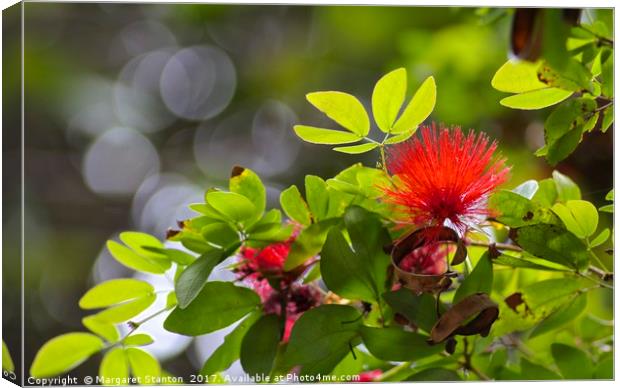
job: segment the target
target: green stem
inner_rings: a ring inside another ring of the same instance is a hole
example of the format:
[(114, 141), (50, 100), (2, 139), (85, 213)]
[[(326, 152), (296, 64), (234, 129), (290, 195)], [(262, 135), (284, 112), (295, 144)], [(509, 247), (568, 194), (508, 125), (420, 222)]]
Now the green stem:
[(407, 369), (411, 368), (412, 364), (413, 366), (413, 361), (408, 361), (397, 365), (390, 369), (386, 371), (374, 381), (379, 382), (389, 381), (389, 379), (397, 375), (401, 372)]

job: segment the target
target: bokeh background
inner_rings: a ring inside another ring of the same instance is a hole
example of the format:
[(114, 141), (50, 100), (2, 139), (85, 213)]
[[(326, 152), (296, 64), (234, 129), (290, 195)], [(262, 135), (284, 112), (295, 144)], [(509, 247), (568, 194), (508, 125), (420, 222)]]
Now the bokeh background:
[[(96, 282), (133, 274), (115, 262), (106, 250), (104, 242), (124, 230), (141, 230), (163, 238), (168, 227), (191, 215), (186, 206), (201, 199), (206, 188), (226, 185), (231, 168), (238, 164), (254, 169), (267, 184), (269, 206), (276, 207), (280, 190), (292, 184), (302, 184), (305, 173), (329, 177), (361, 158), (335, 153), (326, 146), (304, 144), (291, 129), (295, 122), (328, 127), (332, 124), (304, 100), (307, 92), (332, 89), (353, 93), (369, 108), (372, 89), (379, 76), (399, 66), (408, 69), (411, 94), (428, 75), (435, 75), (439, 95), (431, 120), (481, 130), (496, 138), (513, 169), (510, 188), (527, 179), (541, 179), (550, 176), (552, 168), (532, 153), (543, 144), (543, 122), (549, 111), (517, 111), (500, 106), (501, 93), (491, 88), (491, 76), (508, 58), (510, 10), (463, 8), (301, 6), (97, 4), (25, 3), (25, 152), (26, 198), (25, 221), (25, 363), (28, 368), (39, 346), (52, 337), (66, 332), (83, 330), (80, 319), (87, 314), (76, 305), (82, 293)], [(612, 186), (613, 131), (588, 133), (576, 153), (556, 167), (581, 185), (584, 197), (599, 206)], [(145, 327), (157, 340), (149, 348), (173, 375), (187, 375), (196, 371), (220, 341), (226, 330), (195, 340), (162, 331), (160, 319)], [(611, 293), (595, 294), (589, 310), (601, 319), (612, 319)], [(19, 345), (19, 316), (4, 313), (4, 340), (15, 350)], [(97, 358), (78, 368), (72, 375), (96, 374)], [(5, 218), (19, 226), (19, 207), (4, 208)], [(587, 10), (583, 18), (611, 17), (611, 10)], [(19, 311), (19, 298), (5, 298), (6, 311)], [(378, 155), (370, 153), (360, 159), (370, 166), (376, 162)], [(19, 287), (19, 278), (5, 280), (5, 287)], [(602, 216), (602, 224), (611, 225), (611, 217)], [(173, 288), (163, 280), (158, 289)]]

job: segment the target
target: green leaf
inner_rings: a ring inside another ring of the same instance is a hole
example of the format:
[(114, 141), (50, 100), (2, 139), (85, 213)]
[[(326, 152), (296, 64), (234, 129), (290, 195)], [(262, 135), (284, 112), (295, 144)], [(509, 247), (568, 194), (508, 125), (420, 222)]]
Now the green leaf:
[(566, 99), (572, 95), (572, 92), (554, 88), (547, 88), (514, 95), (505, 98), (500, 101), (501, 105), (514, 109), (531, 110), (541, 109), (558, 103)]
[(578, 127), (561, 136), (559, 139), (555, 140), (547, 146), (546, 158), (550, 165), (555, 165), (570, 155), (578, 146), (582, 139), (582, 128)]
[(525, 358), (521, 358), (521, 378), (524, 380), (561, 380), (561, 376), (552, 371), (547, 368), (537, 364), (531, 362)]
[(404, 101), (407, 87), (407, 71), (403, 68), (398, 68), (383, 76), (375, 85), (372, 96), (372, 108), (375, 121), (382, 132), (389, 133), (394, 123)]
[(243, 339), (250, 328), (262, 315), (258, 311), (251, 314), (235, 327), (235, 329), (225, 336), (224, 341), (206, 361), (200, 372), (201, 375), (208, 376), (224, 370), (228, 369), (233, 362), (240, 358), (240, 354), (241, 344)]
[(345, 224), (353, 245), (351, 248), (340, 231), (335, 227), (329, 232), (321, 253), (321, 273), (324, 281), (330, 290), (343, 297), (351, 299), (361, 299), (367, 301), (379, 301), (385, 286), (387, 268), (390, 262), (389, 258), (383, 251), (383, 247), (391, 242), (388, 232), (383, 227), (376, 216), (362, 208), (357, 206), (352, 206), (347, 211), (344, 217)]
[(537, 257), (573, 268), (578, 269), (583, 269), (589, 263), (589, 257), (586, 246), (576, 237), (571, 233), (564, 229), (556, 225), (544, 224), (537, 224), (514, 229), (512, 238), (518, 245), (528, 252)]
[(476, 266), (473, 270), (464, 280), (456, 291), (453, 301), (453, 304), (455, 304), (472, 294), (480, 292), (490, 294), (493, 282), (493, 264), (488, 252), (485, 252), (479, 260)]
[(208, 242), (210, 246), (220, 249), (226, 248), (235, 243), (240, 241), (239, 234), (227, 223), (221, 222), (217, 222), (208, 225), (202, 228), (201, 231), (202, 236), (206, 242)]
[(362, 144), (350, 146), (340, 147), (336, 147), (332, 150), (339, 152), (350, 154), (359, 154), (367, 152), (379, 147), (379, 143), (366, 143)]
[(561, 202), (565, 202), (569, 200), (581, 200), (581, 192), (578, 186), (567, 176), (557, 171), (553, 171), (552, 175), (555, 183), (558, 196), (558, 200)]
[(569, 200), (564, 204), (558, 203), (553, 205), (552, 209), (562, 221), (568, 230), (576, 236), (582, 239), (593, 235), (597, 228), (598, 224), (598, 212), (595, 206), (588, 201), (578, 200)]
[(155, 237), (145, 233), (139, 232), (128, 231), (120, 233), (119, 237), (123, 243), (140, 255), (150, 257), (154, 259), (165, 259), (164, 255), (144, 249), (148, 247), (157, 248), (163, 248), (163, 243)]
[(602, 65), (600, 77), (601, 79), (601, 90), (602, 94), (612, 99), (614, 95), (614, 57), (613, 52)]
[(159, 253), (168, 257), (172, 261), (181, 265), (187, 265), (192, 263), (196, 259), (193, 255), (177, 249), (148, 247), (145, 247), (144, 249), (151, 252), (155, 253)]
[(363, 139), (363, 136), (353, 133), (316, 127), (301, 125), (295, 125), (294, 130), (298, 137), (307, 142), (317, 144), (346, 144), (355, 142)]
[(586, 353), (574, 347), (559, 343), (555, 343), (551, 345), (551, 353), (555, 362), (565, 379), (592, 379), (594, 370), (594, 368), (591, 360)]
[(538, 190), (539, 186), (538, 182), (535, 180), (529, 180), (524, 182), (511, 191), (515, 193), (530, 200), (532, 199)]
[(244, 337), (241, 344), (240, 357), (241, 364), (245, 372), (251, 375), (269, 375), (273, 367), (281, 335), (281, 326), (279, 317), (273, 313), (262, 317), (256, 322), (252, 326)]
[(543, 207), (548, 208), (552, 206), (556, 202), (558, 194), (557, 195), (556, 184), (554, 180), (550, 178), (538, 181), (538, 189), (531, 200)]
[(432, 381), (436, 382), (441, 381), (458, 381), (462, 380), (460, 376), (454, 371), (442, 368), (428, 368), (414, 374), (408, 377), (405, 381)]
[(132, 347), (125, 350), (128, 361), (131, 368), (131, 374), (139, 380), (140, 384), (149, 385), (149, 382), (154, 383), (161, 375), (161, 368), (159, 362), (149, 353), (141, 349)]
[(610, 353), (606, 353), (610, 355), (609, 357), (603, 357), (599, 358), (594, 375), (594, 379), (612, 380), (614, 376), (614, 360)]
[(598, 234), (595, 238), (591, 240), (589, 244), (590, 248), (594, 248), (599, 246), (605, 243), (608, 239), (611, 233), (610, 232), (609, 228), (606, 228)]
[(178, 307), (173, 310), (164, 323), (164, 328), (169, 331), (190, 336), (202, 335), (226, 327), (235, 322), (256, 308), (261, 303), (258, 295), (248, 288), (235, 286), (231, 283), (214, 281), (206, 284), (196, 298), (184, 310)]
[(315, 221), (324, 219), (327, 214), (329, 203), (329, 195), (325, 181), (321, 178), (313, 175), (307, 175), (305, 178), (306, 199), (311, 212)]
[(552, 144), (574, 129), (578, 128), (582, 128), (585, 123), (585, 116), (592, 113), (596, 107), (595, 100), (584, 98), (578, 98), (569, 100), (559, 105), (548, 117), (545, 122), (545, 139), (548, 144)]
[(178, 303), (180, 308), (185, 308), (193, 301), (203, 288), (207, 282), (208, 278), (214, 267), (226, 258), (224, 252), (216, 250), (204, 254), (200, 257), (183, 271), (175, 283), (175, 290)]
[(166, 264), (160, 261), (144, 256), (140, 255), (132, 250), (114, 241), (110, 240), (107, 243), (107, 248), (116, 260), (127, 267), (142, 272), (158, 274), (162, 274), (170, 267), (170, 263)]
[(266, 206), (266, 190), (261, 180), (256, 173), (249, 169), (237, 166), (233, 170), (233, 172), (229, 182), (229, 191), (242, 195), (251, 201), (255, 207), (257, 215), (261, 215), (264, 213)]
[(585, 309), (587, 305), (587, 294), (583, 293), (577, 296), (565, 305), (561, 307), (542, 321), (541, 323), (537, 325), (528, 338), (533, 338), (565, 326), (578, 317)]
[(554, 224), (559, 222), (557, 218), (549, 209), (540, 206), (534, 202), (514, 192), (505, 190), (499, 190), (489, 198), (488, 208), (497, 213), (495, 219), (499, 222), (513, 228), (529, 225), (544, 223)]
[(246, 221), (256, 215), (259, 209), (247, 198), (243, 195), (231, 192), (215, 191), (211, 191), (206, 194), (206, 199), (209, 205), (210, 205), (224, 215), (227, 219), (236, 223)]
[(3, 340), (2, 343), (2, 370), (5, 371), (13, 372), (15, 369), (13, 361), (7, 346), (5, 342)]
[(603, 110), (603, 118), (600, 130), (604, 133), (609, 129), (614, 122), (614, 116), (613, 107), (610, 107)]
[(30, 370), (30, 375), (36, 378), (43, 378), (55, 376), (71, 370), (79, 365), (92, 355), (103, 349), (104, 345), (103, 341), (98, 337), (92, 334), (86, 333), (75, 332), (61, 335), (50, 340), (43, 345), (36, 354)]
[(110, 306), (136, 299), (142, 297), (153, 294), (155, 290), (152, 285), (144, 281), (133, 279), (114, 279), (99, 284), (87, 291), (79, 301), (79, 306), (84, 309), (96, 309)]
[(374, 328), (366, 326), (362, 326), (360, 331), (364, 344), (367, 348), (375, 357), (388, 361), (406, 361), (420, 359), (440, 352), (444, 349), (444, 345), (439, 345), (431, 346), (426, 342), (428, 338), (419, 334), (405, 331), (397, 327)]
[(390, 307), (396, 312), (402, 315), (417, 326), (429, 333), (438, 318), (436, 310), (436, 302), (432, 295), (425, 293), (417, 295), (404, 287), (398, 290), (384, 293), (383, 297)]
[(415, 93), (413, 97), (396, 122), (391, 132), (392, 133), (400, 133), (409, 131), (419, 126), (431, 113), (435, 107), (436, 97), (436, 88), (435, 79), (431, 76), (426, 79)]
[[(545, 264), (532, 261), (532, 258), (516, 257), (510, 255), (503, 253), (498, 257), (492, 260), (495, 265), (504, 265), (516, 268), (527, 268), (540, 270), (545, 271), (549, 271), (570, 272), (569, 268), (562, 266), (552, 266), (552, 263), (546, 264), (548, 262), (544, 261)], [(537, 260), (542, 261), (541, 258)]]
[(156, 294), (151, 294), (120, 304), (119, 304), (102, 311), (95, 315), (94, 314), (95, 319), (101, 322), (114, 323), (118, 323), (126, 321), (134, 317), (146, 309), (156, 300)]
[(317, 307), (307, 311), (300, 317), (293, 327), (287, 349), (285, 354), (285, 358), (290, 366), (301, 365), (301, 374), (327, 374), (345, 357), (352, 347), (359, 343), (359, 337), (358, 330), (361, 324), (361, 312), (350, 306), (329, 304)]
[(100, 336), (110, 343), (114, 343), (120, 339), (120, 335), (118, 330), (114, 324), (108, 322), (104, 322), (97, 319), (96, 315), (94, 316), (89, 316), (82, 319), (82, 324), (88, 329), (95, 334)]
[(123, 344), (127, 346), (141, 346), (148, 345), (154, 342), (153, 338), (149, 335), (145, 333), (137, 333), (139, 334), (134, 334), (128, 337), (123, 340)]
[(99, 375), (103, 381), (103, 385), (123, 385), (126, 380), (129, 376), (129, 364), (124, 349), (120, 347), (112, 349), (105, 354), (101, 362), (99, 369)]
[(292, 185), (281, 193), (280, 198), (280, 203), (284, 211), (289, 218), (290, 219), (306, 226), (311, 223), (311, 218), (308, 206), (302, 197), (300, 192), (296, 185)]
[(526, 61), (521, 61), (509, 60), (500, 67), (495, 74), (491, 82), (492, 87), (499, 91), (511, 93), (522, 93), (547, 88), (547, 85), (539, 80), (537, 72), (539, 64)]
[(407, 140), (417, 131), (417, 127), (414, 128), (406, 131), (391, 137), (387, 139), (387, 140), (383, 143), (388, 145), (393, 144), (397, 144), (403, 142)]
[(303, 264), (309, 259), (317, 255), (321, 250), (323, 246), (330, 228), (341, 221), (338, 219), (327, 219), (311, 225), (301, 231), (291, 246), (289, 253), (284, 265), (284, 270), (289, 271)]
[(332, 91), (318, 92), (310, 93), (306, 95), (307, 100), (319, 110), (326, 114), (330, 118), (348, 130), (363, 137), (367, 135), (370, 129), (370, 123), (366, 111), (360, 101), (355, 97), (347, 93)]

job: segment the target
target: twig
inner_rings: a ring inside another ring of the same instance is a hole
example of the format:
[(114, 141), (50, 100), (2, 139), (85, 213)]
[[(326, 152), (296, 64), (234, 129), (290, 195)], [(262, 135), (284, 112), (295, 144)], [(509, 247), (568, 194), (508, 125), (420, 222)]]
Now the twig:
[(467, 240), (466, 245), (485, 247), (490, 247), (493, 245), (498, 249), (514, 251), (518, 252), (522, 252), (524, 250), (518, 246), (512, 244), (500, 243), (490, 243), (482, 241), (471, 240)]
[[(489, 381), (491, 379), (471, 364), (471, 353), (468, 352), (468, 340), (465, 336), (463, 339), (464, 348), (464, 352), (463, 352), (465, 360), (459, 364), (464, 368), (470, 371), (476, 375), (480, 379), (485, 381)], [(472, 351), (473, 354), (473, 348)]]

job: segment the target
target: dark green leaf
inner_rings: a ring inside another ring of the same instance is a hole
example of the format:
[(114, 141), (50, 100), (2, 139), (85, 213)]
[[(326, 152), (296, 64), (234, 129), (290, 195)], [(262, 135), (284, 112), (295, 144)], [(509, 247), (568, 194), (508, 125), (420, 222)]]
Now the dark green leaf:
[(521, 358), (521, 378), (524, 380), (561, 380), (561, 376), (552, 371), (547, 368), (537, 364), (531, 362), (525, 358)]
[(235, 329), (225, 336), (224, 341), (206, 361), (199, 374), (206, 376), (212, 375), (218, 372), (228, 369), (233, 362), (240, 358), (240, 354), (241, 344), (243, 339), (250, 328), (262, 315), (258, 311), (251, 314), (235, 327)]
[(423, 293), (419, 295), (414, 294), (413, 292), (405, 288), (398, 289), (400, 290), (388, 292), (382, 295), (385, 300), (394, 311), (402, 315), (417, 326), (429, 333), (438, 318), (436, 310), (436, 302), (433, 296), (427, 293)]
[(333, 226), (339, 223), (340, 219), (328, 219), (311, 225), (305, 229), (303, 229), (292, 244), (287, 258), (284, 265), (284, 270), (289, 271), (301, 265), (311, 258), (315, 256), (321, 251), (329, 230)]
[(428, 338), (419, 334), (405, 331), (397, 327), (374, 328), (363, 325), (360, 331), (364, 343), (368, 350), (377, 358), (389, 361), (406, 361), (424, 358), (440, 352), (444, 349), (444, 345), (439, 345), (431, 346), (426, 342)]
[(353, 307), (333, 304), (319, 306), (304, 313), (294, 325), (286, 352), (285, 358), (290, 366), (302, 365), (301, 374), (314, 374), (319, 373), (324, 374), (328, 373), (345, 357), (352, 347), (356, 346), (359, 342), (358, 330), (361, 324), (361, 313)]
[(274, 314), (262, 316), (257, 322), (255, 322), (244, 337), (241, 344), (240, 357), (241, 364), (245, 372), (251, 375), (269, 375), (273, 367), (281, 335), (281, 327), (280, 318)]
[(203, 288), (206, 283), (211, 272), (216, 265), (226, 258), (223, 251), (217, 250), (204, 254), (186, 268), (183, 271), (175, 283), (175, 290), (178, 303), (180, 308), (185, 308), (193, 301)]
[(458, 381), (462, 380), (460, 376), (454, 371), (442, 368), (429, 368), (416, 373), (407, 378), (406, 381), (436, 381), (434, 382), (443, 381)]
[(476, 266), (473, 270), (464, 280), (456, 291), (453, 301), (454, 305), (466, 297), (473, 294), (481, 292), (482, 293), (490, 294), (493, 282), (493, 264), (488, 252), (485, 252), (479, 260)]
[(544, 224), (525, 226), (512, 231), (512, 238), (518, 245), (528, 252), (537, 257), (577, 269), (582, 269), (586, 267), (589, 261), (589, 257), (586, 246), (576, 237), (568, 231), (556, 225)]
[(205, 334), (226, 327), (235, 322), (256, 308), (261, 303), (258, 295), (248, 288), (235, 286), (231, 283), (213, 281), (206, 284), (196, 298), (184, 310), (178, 307), (173, 310), (164, 323), (164, 328), (169, 331), (181, 334), (193, 336)]
[(559, 343), (555, 343), (551, 345), (551, 353), (555, 362), (565, 379), (592, 379), (594, 370), (592, 362), (586, 353), (578, 349), (571, 346)]

